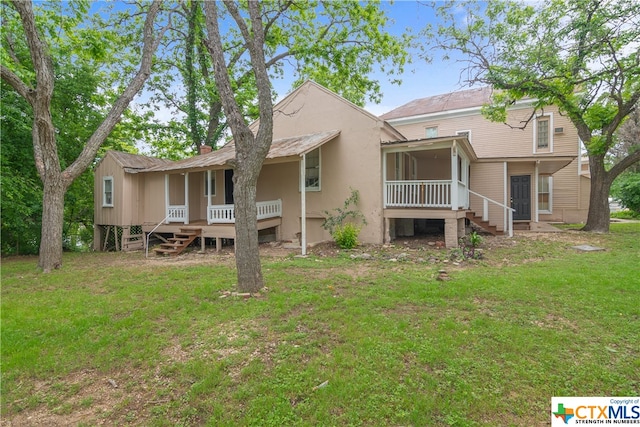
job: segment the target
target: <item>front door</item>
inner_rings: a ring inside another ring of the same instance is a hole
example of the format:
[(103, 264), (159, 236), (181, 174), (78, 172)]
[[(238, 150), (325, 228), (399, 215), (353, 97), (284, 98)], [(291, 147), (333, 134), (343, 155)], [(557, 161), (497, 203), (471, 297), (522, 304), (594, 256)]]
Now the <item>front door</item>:
[(233, 177), (234, 173), (233, 169), (226, 169), (224, 172), (225, 199), (225, 204), (234, 204), (233, 189)]
[(520, 176), (511, 176), (511, 207), (516, 210), (513, 214), (513, 220), (531, 220), (531, 175), (522, 175)]

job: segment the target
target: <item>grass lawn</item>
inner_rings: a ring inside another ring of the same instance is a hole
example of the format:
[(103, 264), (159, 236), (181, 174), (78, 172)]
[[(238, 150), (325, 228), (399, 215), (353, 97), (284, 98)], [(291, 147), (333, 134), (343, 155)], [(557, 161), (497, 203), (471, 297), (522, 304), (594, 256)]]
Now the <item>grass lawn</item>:
[[(640, 385), (640, 223), (613, 224), (606, 236), (570, 231), (559, 233), (518, 235), (515, 239), (486, 238), (482, 261), (454, 262), (446, 249), (404, 246), (360, 249), (354, 252), (319, 251), (306, 258), (270, 253), (263, 257), (263, 270), (268, 288), (254, 298), (234, 297), (235, 270), (230, 254), (191, 254), (175, 259), (145, 259), (142, 253), (94, 253), (65, 255), (63, 269), (44, 275), (35, 270), (36, 258), (3, 259), (1, 315), (2, 419), (8, 425), (73, 425), (218, 426), (253, 425), (538, 426), (550, 423), (551, 396), (639, 396)], [(599, 252), (579, 252), (570, 247), (586, 243), (607, 249)], [(447, 270), (448, 281), (437, 281), (441, 269)]]

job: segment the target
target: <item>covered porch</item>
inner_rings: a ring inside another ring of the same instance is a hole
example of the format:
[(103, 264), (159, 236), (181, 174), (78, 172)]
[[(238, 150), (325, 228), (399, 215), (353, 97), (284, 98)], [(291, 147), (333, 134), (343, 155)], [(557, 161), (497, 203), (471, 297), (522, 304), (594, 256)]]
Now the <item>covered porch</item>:
[[(216, 151), (184, 160), (170, 165), (163, 165), (150, 171), (163, 173), (155, 175), (156, 188), (153, 214), (155, 223), (145, 224), (144, 229), (146, 233), (177, 233), (186, 226), (201, 228), (203, 238), (216, 238), (217, 247), (221, 239), (234, 239), (236, 218), (233, 196), (233, 172), (230, 163), (235, 154), (235, 147), (230, 143)], [(274, 228), (277, 239), (299, 240), (303, 254), (306, 249), (306, 193), (310, 185), (301, 185), (309, 181), (311, 172), (319, 173), (319, 165), (306, 165), (307, 156), (310, 152), (319, 151), (319, 147), (337, 138), (341, 131), (335, 130), (274, 140), (261, 170), (257, 188), (257, 217), (259, 230)]]
[(385, 224), (385, 242), (391, 241), (394, 237), (413, 235), (414, 221), (421, 219), (444, 221), (445, 241), (446, 247), (457, 247), (459, 238), (464, 236), (466, 212), (469, 208), (470, 165), (477, 157), (465, 135), (424, 139), (382, 143), (383, 201)]

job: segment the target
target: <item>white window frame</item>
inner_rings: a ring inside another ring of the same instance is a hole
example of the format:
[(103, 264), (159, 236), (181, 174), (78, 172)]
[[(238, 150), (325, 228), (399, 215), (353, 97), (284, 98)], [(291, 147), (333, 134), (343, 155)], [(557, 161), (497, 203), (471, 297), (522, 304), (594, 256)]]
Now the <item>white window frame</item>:
[[(544, 114), (538, 115), (534, 118), (533, 129), (533, 154), (542, 153), (553, 153), (554, 133), (553, 113), (546, 113)], [(538, 148), (538, 119), (543, 118), (548, 121), (548, 148)]]
[[(536, 201), (538, 213), (543, 214), (551, 214), (553, 209), (553, 177), (550, 175), (538, 175), (537, 192), (537, 196)], [(548, 194), (548, 209), (540, 209), (540, 203), (539, 198), (541, 194)], [(542, 192), (541, 183), (540, 181), (545, 178), (549, 179), (548, 180), (548, 192)]]
[[(306, 167), (305, 174), (305, 191), (310, 192), (317, 192), (321, 191), (321, 185), (322, 177), (321, 179), (322, 162), (322, 158), (321, 147), (319, 147), (306, 153), (306, 157), (305, 166)], [(311, 186), (306, 185), (308, 179), (307, 176), (307, 172), (311, 169), (308, 162), (309, 158), (308, 159), (309, 154), (313, 153), (314, 151), (318, 151), (318, 164), (316, 168), (318, 169), (318, 178), (317, 185)]]
[[(114, 181), (113, 176), (106, 176), (104, 177), (103, 178), (103, 186), (102, 190), (103, 200), (102, 206), (105, 207), (113, 207), (114, 205)], [(110, 182), (111, 187), (110, 198), (110, 202), (107, 201), (107, 197), (106, 184), (108, 182)]]
[[(427, 126), (429, 127), (425, 127), (425, 138), (434, 138), (438, 137), (438, 126)], [(435, 133), (435, 135), (429, 136), (430, 131), (434, 131)]]
[(209, 174), (205, 171), (204, 174), (204, 197), (208, 197), (209, 185), (212, 184), (212, 191), (211, 196), (214, 197), (216, 196), (217, 178), (216, 173), (218, 172), (212, 169), (211, 174), (211, 183), (210, 181), (209, 183), (207, 178)]
[(472, 136), (471, 138), (472, 133), (471, 130), (458, 130), (457, 132), (456, 130), (456, 135), (461, 135), (466, 136), (470, 144), (472, 139)]

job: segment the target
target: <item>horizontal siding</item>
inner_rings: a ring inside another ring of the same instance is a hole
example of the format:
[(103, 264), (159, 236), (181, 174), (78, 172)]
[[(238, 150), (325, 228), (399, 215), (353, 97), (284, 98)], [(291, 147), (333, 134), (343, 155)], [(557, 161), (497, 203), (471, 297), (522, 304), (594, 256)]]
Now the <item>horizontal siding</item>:
[(577, 160), (566, 167), (557, 172), (553, 176), (553, 210), (558, 209), (576, 208), (578, 206), (579, 190), (580, 192), (579, 181), (580, 178), (577, 172)]
[[(435, 120), (427, 120), (423, 122), (406, 125), (395, 125), (395, 127), (409, 139), (425, 138), (425, 128), (437, 127), (439, 136), (453, 136), (459, 131), (471, 131), (471, 143), (479, 158), (525, 157), (534, 155), (533, 150), (533, 121), (524, 129), (513, 129), (502, 123), (497, 123), (487, 120), (479, 113), (458, 117)], [(576, 155), (578, 146), (578, 138), (577, 131), (568, 118), (561, 116), (555, 107), (545, 108), (545, 114), (551, 113), (553, 118), (553, 128), (563, 127), (564, 133), (553, 135), (553, 154), (560, 155)], [(519, 126), (531, 116), (532, 109), (510, 110), (508, 114), (507, 123), (513, 126)]]
[[(114, 161), (113, 157), (107, 155), (100, 163), (96, 169), (94, 176), (94, 223), (98, 225), (129, 225), (124, 222), (123, 213), (125, 205), (124, 201), (129, 199), (130, 189), (125, 186), (124, 173), (123, 169)], [(103, 207), (103, 178), (109, 176), (113, 177), (113, 207)]]
[[(504, 179), (503, 162), (495, 163), (475, 163), (471, 165), (471, 181), (470, 188), (471, 190), (497, 202), (504, 203), (504, 190), (503, 183)], [(489, 219), (491, 224), (495, 225), (502, 230), (504, 223), (504, 209), (492, 203), (489, 203)], [(482, 215), (483, 209), (483, 200), (476, 195), (470, 195), (470, 207), (478, 216)]]

